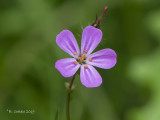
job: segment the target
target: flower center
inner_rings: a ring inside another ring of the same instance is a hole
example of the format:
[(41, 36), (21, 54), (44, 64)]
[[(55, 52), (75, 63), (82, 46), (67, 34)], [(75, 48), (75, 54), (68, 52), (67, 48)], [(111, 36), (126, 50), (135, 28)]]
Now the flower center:
[(82, 64), (80, 65), (85, 64), (86, 57), (87, 56), (83, 54), (81, 55), (77, 58), (77, 62), (79, 62), (79, 64)]
[[(85, 66), (86, 62), (86, 53), (89, 51), (85, 50), (84, 49), (84, 54), (81, 54), (77, 59), (76, 57), (76, 61), (72, 62), (75, 64), (73, 65), (77, 65), (78, 63), (82, 65), (85, 65), (84, 67), (86, 70), (88, 66), (86, 64)], [(88, 62), (92, 62), (92, 58), (87, 59), (90, 61)], [(73, 52), (74, 55), (77, 55), (77, 52)]]

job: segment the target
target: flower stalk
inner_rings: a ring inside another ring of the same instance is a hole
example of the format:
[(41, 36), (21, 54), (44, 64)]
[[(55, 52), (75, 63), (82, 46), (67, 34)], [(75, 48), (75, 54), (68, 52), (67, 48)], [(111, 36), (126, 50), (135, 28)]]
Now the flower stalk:
[(66, 116), (67, 120), (70, 120), (70, 105), (71, 97), (71, 93), (73, 89), (71, 88), (73, 88), (73, 84), (76, 74), (74, 74), (71, 78), (69, 82), (69, 85), (66, 86), (68, 90), (67, 96), (66, 107)]

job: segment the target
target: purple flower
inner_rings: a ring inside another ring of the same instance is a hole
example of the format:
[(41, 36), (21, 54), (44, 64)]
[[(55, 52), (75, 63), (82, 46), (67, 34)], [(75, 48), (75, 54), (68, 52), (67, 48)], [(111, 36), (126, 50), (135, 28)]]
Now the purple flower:
[(116, 63), (117, 59), (116, 60), (117, 56), (114, 50), (110, 49), (103, 49), (97, 52), (93, 53), (92, 52), (97, 46), (100, 42), (102, 38), (102, 31), (99, 29), (95, 28), (92, 26), (87, 26), (83, 31), (82, 35), (81, 44), (81, 48), (80, 50), (74, 35), (68, 30), (64, 30), (59, 34), (58, 34), (56, 38), (56, 42), (60, 48), (66, 52), (74, 58), (67, 58), (58, 60), (55, 64), (55, 68), (65, 77), (70, 77), (74, 75), (80, 67), (80, 79), (82, 84), (87, 87), (97, 87), (101, 85), (102, 81), (102, 79), (100, 75), (96, 69), (92, 66), (98, 67), (104, 69), (109, 69), (113, 67)]

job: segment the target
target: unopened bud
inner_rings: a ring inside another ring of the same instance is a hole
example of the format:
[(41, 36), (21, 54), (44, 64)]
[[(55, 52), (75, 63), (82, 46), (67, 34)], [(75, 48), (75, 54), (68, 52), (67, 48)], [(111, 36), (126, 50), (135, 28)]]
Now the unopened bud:
[(109, 7), (105, 6), (103, 11), (100, 17), (98, 18), (96, 14), (96, 19), (94, 23), (91, 25), (94, 26), (96, 28), (100, 28), (101, 22), (104, 14), (105, 14), (108, 9), (108, 8)]
[(103, 12), (104, 15), (105, 13), (108, 9), (108, 7), (106, 5)]

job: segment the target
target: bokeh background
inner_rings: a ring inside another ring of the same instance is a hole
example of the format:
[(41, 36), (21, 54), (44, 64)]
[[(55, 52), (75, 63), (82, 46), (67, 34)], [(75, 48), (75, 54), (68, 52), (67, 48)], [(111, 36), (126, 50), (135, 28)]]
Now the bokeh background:
[[(71, 116), (72, 120), (160, 120), (160, 0), (0, 0), (0, 120), (65, 120), (66, 89), (64, 85), (65, 82), (69, 81), (69, 78), (63, 78), (59, 72), (54, 67), (56, 60), (67, 57), (70, 57), (56, 45), (56, 35), (64, 29), (68, 29), (71, 30), (80, 44), (81, 35), (83, 28), (93, 23), (95, 19), (96, 14), (100, 15), (105, 5), (108, 5), (108, 10), (103, 19), (101, 27), (103, 34), (103, 40), (95, 51), (105, 48), (111, 48), (115, 50), (118, 56), (118, 61), (115, 67), (109, 70), (97, 69), (103, 78), (103, 84), (97, 88), (85, 88), (80, 82), (79, 76), (76, 76), (75, 85), (75, 89), (72, 95), (71, 108)], [(9, 113), (8, 110), (35, 110), (33, 114), (18, 114)]]

